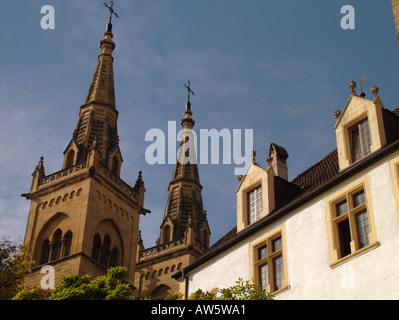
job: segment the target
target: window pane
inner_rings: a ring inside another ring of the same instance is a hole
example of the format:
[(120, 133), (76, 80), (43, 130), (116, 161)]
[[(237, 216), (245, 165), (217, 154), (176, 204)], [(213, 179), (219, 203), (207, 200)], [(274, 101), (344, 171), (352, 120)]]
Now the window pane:
[(267, 246), (265, 246), (263, 247), (258, 249), (258, 260), (260, 260), (266, 257), (267, 257)]
[(273, 244), (273, 252), (275, 252), (282, 249), (282, 242), (281, 238), (279, 238), (277, 239), (272, 242)]
[(363, 150), (363, 156), (365, 156), (369, 154), (370, 152), (371, 141), (369, 128), (368, 121), (367, 119), (361, 123), (360, 124), (361, 137)]
[(364, 203), (365, 203), (365, 196), (364, 191), (362, 191), (358, 193), (353, 196), (354, 207), (356, 207)]
[(347, 201), (344, 201), (336, 205), (337, 215), (338, 216), (340, 216), (348, 211)]
[(260, 279), (260, 283), (263, 291), (265, 291), (267, 290), (268, 280), (268, 265), (266, 264), (262, 266), (259, 269), (260, 275), (259, 273)]
[(368, 219), (367, 211), (364, 211), (356, 216), (357, 225), (359, 237), (359, 247), (362, 248), (368, 245), (369, 245), (369, 231), (370, 231)]
[(274, 259), (274, 286), (275, 286), (274, 290), (278, 290), (282, 288), (283, 269), (283, 261), (282, 256), (278, 257), (279, 258)]
[(251, 225), (253, 223), (260, 219), (261, 215), (262, 207), (262, 187), (260, 187), (256, 189), (249, 193), (249, 221)]
[(359, 130), (357, 126), (356, 127), (352, 132), (352, 147), (353, 161), (357, 161), (358, 160), (362, 157), (361, 146)]

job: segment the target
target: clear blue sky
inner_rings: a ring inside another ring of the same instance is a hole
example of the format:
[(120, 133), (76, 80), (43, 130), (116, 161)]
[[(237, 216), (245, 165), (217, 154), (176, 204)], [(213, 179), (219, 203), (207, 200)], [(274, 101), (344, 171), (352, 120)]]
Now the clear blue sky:
[[(130, 1), (115, 0), (115, 9), (121, 18), (113, 21), (116, 45), (114, 65), (120, 146), (124, 160), (121, 177), (129, 184), (134, 184), (138, 171), (142, 170), (147, 191), (145, 205), (153, 214), (140, 218), (145, 247), (151, 247), (158, 236), (167, 197), (167, 187), (172, 175), (173, 165), (147, 165), (144, 156), (148, 144), (143, 137), (150, 128), (167, 129), (168, 120), (179, 122), (183, 115), (186, 93), (182, 83), (190, 79), (196, 95), (191, 102), (197, 129), (253, 129), (257, 161), (264, 168), (269, 145), (273, 141), (288, 150), (289, 180), (294, 178), (335, 148), (334, 111), (343, 108), (350, 94), (347, 83), (366, 74), (367, 83), (363, 86), (368, 98), (372, 97), (369, 88), (375, 85), (380, 86), (380, 96), (387, 109), (398, 108), (399, 54), (390, 1), (361, 0), (282, 0), (278, 1), (260, 0), (168, 0)], [(23, 239), (30, 203), (19, 195), (29, 191), (32, 172), (43, 154), (47, 175), (62, 168), (63, 152), (70, 140), (78, 119), (79, 107), (84, 101), (99, 53), (98, 43), (102, 39), (108, 15), (102, 0), (23, 0), (3, 2), (0, 14), (0, 25), (2, 32), (0, 51), (0, 236), (8, 235), (15, 239)], [(212, 244), (236, 224), (236, 187), (238, 182), (232, 165), (199, 165), (203, 193), (204, 207), (208, 212)], [(55, 7), (55, 30), (44, 30), (40, 28), (41, 7), (48, 4)], [(343, 30), (340, 25), (342, 6), (347, 4), (355, 8), (355, 30)]]

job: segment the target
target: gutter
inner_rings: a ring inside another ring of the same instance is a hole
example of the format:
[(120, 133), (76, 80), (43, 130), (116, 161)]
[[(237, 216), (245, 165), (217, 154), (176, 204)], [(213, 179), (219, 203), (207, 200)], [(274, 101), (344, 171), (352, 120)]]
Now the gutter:
[(398, 139), (355, 163), (346, 169), (338, 173), (335, 177), (323, 184), (317, 187), (308, 193), (298, 198), (292, 202), (273, 212), (264, 218), (246, 228), (220, 246), (200, 257), (184, 268), (170, 276), (177, 281), (183, 277), (187, 279), (186, 274), (187, 274), (221, 253), (227, 249), (248, 238), (258, 231), (263, 229), (279, 219), (287, 215), (296, 209), (309, 202), (313, 199), (336, 186), (340, 183), (355, 175), (375, 163), (394, 152), (399, 150), (399, 139)]

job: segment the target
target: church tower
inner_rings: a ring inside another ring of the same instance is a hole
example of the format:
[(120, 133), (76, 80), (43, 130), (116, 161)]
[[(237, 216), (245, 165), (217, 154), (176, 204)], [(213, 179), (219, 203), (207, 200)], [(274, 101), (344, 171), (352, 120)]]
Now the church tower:
[(151, 295), (156, 299), (165, 297), (168, 293), (179, 291), (179, 283), (171, 278), (172, 274), (207, 252), (209, 247), (210, 231), (207, 219), (207, 214), (203, 207), (202, 196), (202, 188), (199, 177), (194, 145), (193, 129), (195, 122), (192, 116), (190, 97), (191, 92), (190, 83), (187, 87), (189, 93), (184, 116), (181, 122), (182, 130), (177, 158), (172, 177), (168, 187), (168, 197), (166, 207), (160, 229), (160, 234), (155, 246), (145, 250), (140, 240), (140, 248), (136, 270), (135, 286), (138, 290), (137, 295)]
[[(114, 47), (111, 18), (100, 44), (100, 53), (92, 80), (84, 104), (80, 107), (79, 118), (71, 140), (65, 149), (63, 165), (60, 171), (46, 175), (43, 156), (32, 176), (31, 192), (22, 195), (31, 202), (24, 243), (32, 249), (35, 263), (32, 273), (28, 277), (30, 285), (40, 287), (40, 281), (43, 276), (40, 272), (44, 265), (51, 265), (54, 269), (56, 285), (62, 275), (75, 274), (83, 275), (88, 274), (94, 277), (105, 274), (108, 267), (115, 266), (124, 266), (128, 271), (128, 280), (133, 286), (137, 253), (139, 216), (148, 212), (143, 206), (145, 189), (141, 171), (133, 188), (120, 178), (122, 162), (117, 126), (118, 112), (116, 108), (113, 69), (113, 55)], [(111, 16), (115, 11), (110, 6)]]

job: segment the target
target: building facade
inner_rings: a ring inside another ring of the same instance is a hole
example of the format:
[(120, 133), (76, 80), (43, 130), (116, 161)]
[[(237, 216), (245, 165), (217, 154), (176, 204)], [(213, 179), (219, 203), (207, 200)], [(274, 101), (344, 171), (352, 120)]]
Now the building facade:
[(181, 291), (188, 295), (198, 289), (207, 290), (232, 286), (240, 278), (252, 280), (278, 299), (399, 299), (399, 259), (394, 253), (399, 242), (399, 109), (390, 111), (383, 106), (377, 86), (372, 88), (373, 100), (367, 100), (363, 94), (356, 95), (356, 83), (350, 82), (351, 94), (344, 108), (335, 112), (336, 120), (335, 129), (337, 148), (289, 183), (286, 179), (286, 161), (288, 154), (285, 149), (274, 144), (270, 146), (267, 169), (263, 169), (254, 161), (241, 179), (237, 188), (237, 226), (212, 247), (211, 251), (173, 275), (181, 284)]
[(46, 265), (54, 266), (55, 284), (59, 282), (62, 275), (72, 274), (97, 276), (105, 274), (108, 267), (120, 265), (128, 269), (128, 280), (133, 286), (138, 247), (138, 232), (140, 215), (149, 212), (143, 208), (145, 189), (141, 171), (133, 188), (120, 178), (122, 159), (117, 128), (118, 112), (116, 108), (113, 72), (113, 51), (116, 45), (112, 40), (112, 26), (110, 22), (100, 44), (101, 50), (85, 102), (80, 108), (79, 117), (72, 139), (65, 149), (63, 166), (60, 171), (46, 175), (42, 157), (33, 174), (30, 192), (22, 195), (31, 202), (24, 243), (32, 249), (35, 262), (32, 273), (27, 277), (30, 285), (40, 287), (41, 268)]

